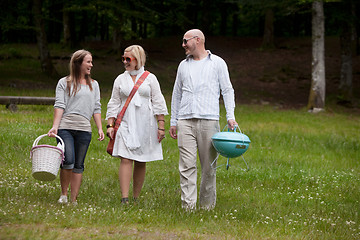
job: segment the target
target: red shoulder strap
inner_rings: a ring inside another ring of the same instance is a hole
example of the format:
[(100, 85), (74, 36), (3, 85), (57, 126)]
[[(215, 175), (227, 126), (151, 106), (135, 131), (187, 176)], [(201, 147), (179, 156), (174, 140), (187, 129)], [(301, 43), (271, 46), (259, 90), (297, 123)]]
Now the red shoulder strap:
[(131, 100), (136, 92), (140, 86), (144, 81), (146, 78), (150, 73), (149, 71), (145, 71), (140, 77), (137, 82), (136, 82), (127, 99), (122, 109), (118, 115), (114, 126), (115, 134), (119, 127), (125, 112)]

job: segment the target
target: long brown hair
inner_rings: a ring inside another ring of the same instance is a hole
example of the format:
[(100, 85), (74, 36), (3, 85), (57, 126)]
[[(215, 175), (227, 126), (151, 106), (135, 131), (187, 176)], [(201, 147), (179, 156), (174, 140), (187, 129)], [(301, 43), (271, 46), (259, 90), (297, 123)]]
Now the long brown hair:
[[(69, 95), (69, 96), (73, 94), (75, 96), (79, 89), (81, 77), (81, 67), (83, 60), (86, 55), (93, 55), (88, 51), (83, 49), (75, 52), (73, 54), (71, 58), (69, 66), (70, 70), (70, 73), (68, 77), (67, 75), (67, 87)], [(91, 85), (92, 80), (91, 76), (87, 74), (85, 74), (86, 83), (89, 87), (92, 92), (92, 87), (92, 83)], [(72, 86), (73, 86), (73, 90), (70, 94), (71, 87)]]

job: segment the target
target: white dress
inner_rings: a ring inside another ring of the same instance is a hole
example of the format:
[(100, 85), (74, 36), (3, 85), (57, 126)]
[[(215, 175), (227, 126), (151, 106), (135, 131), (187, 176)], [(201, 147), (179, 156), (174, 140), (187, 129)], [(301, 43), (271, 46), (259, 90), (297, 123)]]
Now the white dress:
[[(163, 159), (162, 147), (157, 138), (158, 128), (156, 115), (162, 114), (167, 115), (168, 113), (164, 96), (162, 95), (159, 83), (155, 75), (150, 73), (141, 85), (133, 97), (128, 106), (116, 135), (113, 151), (113, 156), (117, 157), (121, 157), (134, 160), (141, 162), (147, 162)], [(111, 117), (116, 117), (123, 107), (127, 98), (132, 90), (134, 83), (129, 73), (126, 71), (116, 78), (114, 82), (111, 98), (107, 106), (106, 120)], [(136, 82), (143, 72), (136, 76)]]

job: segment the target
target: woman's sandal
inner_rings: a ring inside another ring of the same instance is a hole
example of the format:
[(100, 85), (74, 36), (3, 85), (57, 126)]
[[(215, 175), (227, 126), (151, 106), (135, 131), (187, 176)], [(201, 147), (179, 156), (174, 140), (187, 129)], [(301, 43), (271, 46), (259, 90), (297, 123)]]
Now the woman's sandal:
[(129, 198), (122, 198), (121, 200), (121, 204), (129, 204)]

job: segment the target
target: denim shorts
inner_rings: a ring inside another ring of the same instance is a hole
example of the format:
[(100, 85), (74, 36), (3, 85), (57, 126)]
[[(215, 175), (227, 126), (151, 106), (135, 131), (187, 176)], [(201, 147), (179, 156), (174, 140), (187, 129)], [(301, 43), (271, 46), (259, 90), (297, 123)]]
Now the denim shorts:
[[(84, 169), (84, 163), (86, 155), (89, 145), (91, 141), (91, 136), (92, 136), (91, 132), (82, 131), (65, 129), (58, 129), (58, 136), (60, 136), (64, 142), (65, 146), (65, 158), (63, 163), (61, 167), (63, 169), (73, 169), (73, 173), (83, 173)], [(57, 139), (58, 143), (60, 141)]]

